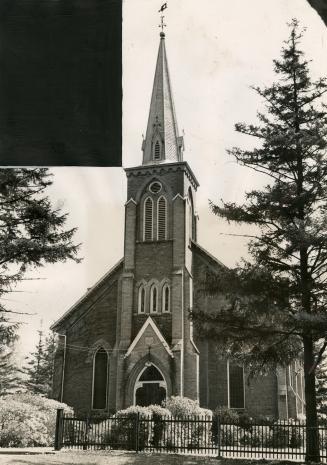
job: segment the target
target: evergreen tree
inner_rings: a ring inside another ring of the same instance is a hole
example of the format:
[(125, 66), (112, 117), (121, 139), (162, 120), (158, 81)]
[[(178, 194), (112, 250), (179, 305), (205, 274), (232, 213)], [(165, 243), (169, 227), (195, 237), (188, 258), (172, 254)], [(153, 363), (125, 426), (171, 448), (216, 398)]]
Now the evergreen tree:
[(46, 393), (47, 397), (52, 397), (52, 389), (54, 370), (54, 359), (55, 353), (57, 346), (57, 340), (54, 333), (50, 332), (47, 336), (45, 340), (44, 364), (45, 370), (44, 369), (45, 379), (47, 386)]
[(52, 388), (53, 367), (55, 350), (56, 346), (55, 337), (52, 333), (47, 336), (44, 341), (44, 335), (42, 330), (38, 331), (39, 337), (38, 343), (35, 351), (31, 353), (29, 357), (27, 357), (27, 364), (25, 371), (28, 377), (26, 382), (26, 386), (28, 390), (36, 394), (40, 394), (49, 397), (51, 396)]
[(38, 168), (32, 169), (16, 168), (14, 169), (0, 169), (0, 294), (10, 292), (12, 286), (23, 279), (28, 269), (40, 267), (47, 263), (53, 263), (70, 259), (77, 261), (76, 255), (79, 247), (72, 242), (76, 228), (66, 230), (64, 229), (68, 214), (63, 214), (59, 208), (53, 208), (48, 197), (44, 195), (45, 190), (52, 184), (52, 177), (47, 168)]
[(316, 370), (317, 395), (317, 403), (318, 417), (321, 422), (326, 425), (327, 423), (327, 361), (325, 355), (321, 361)]
[(21, 383), (21, 371), (17, 366), (14, 352), (14, 348), (17, 337), (16, 331), (17, 329), (17, 325), (10, 322), (8, 318), (6, 318), (5, 313), (0, 313), (0, 396), (15, 392), (20, 389)]
[(216, 276), (209, 275), (207, 279), (207, 292), (222, 293), (225, 297), (219, 307), (213, 303), (212, 313), (206, 314), (196, 307), (192, 314), (195, 323), (202, 334), (214, 338), (235, 356), (254, 366), (265, 367), (288, 364), (291, 360), (303, 354), (304, 366), (306, 413), (307, 422), (306, 447), (306, 460), (319, 461), (319, 444), (317, 430), (315, 371), (327, 346), (327, 162), (326, 158), (327, 136), (327, 115), (323, 97), (327, 90), (327, 81), (324, 77), (314, 82), (309, 75), (309, 64), (300, 48), (300, 43), (303, 33), (299, 28), (297, 21), (293, 20), (289, 39), (285, 42), (280, 59), (274, 61), (274, 69), (279, 79), (271, 87), (253, 89), (265, 100), (266, 113), (258, 113), (259, 123), (255, 125), (240, 123), (236, 125), (236, 131), (253, 138), (258, 142), (253, 150), (234, 148), (230, 152), (240, 164), (266, 175), (269, 183), (261, 190), (254, 190), (246, 194), (246, 199), (242, 205), (225, 202), (210, 205), (214, 213), (232, 222), (256, 225), (258, 232), (249, 242), (250, 261), (245, 261), (234, 270), (223, 270)]
[(46, 190), (52, 185), (52, 177), (47, 168), (0, 168), (0, 358), (1, 362), (0, 371), (0, 377), (5, 376), (5, 366), (13, 374), (14, 366), (8, 357), (8, 351), (11, 352), (18, 325), (10, 322), (10, 315), (16, 313), (4, 306), (4, 297), (11, 292), (17, 283), (27, 278), (26, 273), (31, 269), (40, 267), (47, 263), (52, 263), (72, 259), (78, 262), (77, 253), (80, 246), (73, 243), (73, 238), (76, 228), (65, 229), (67, 217), (58, 207), (53, 208), (49, 199), (46, 194)]

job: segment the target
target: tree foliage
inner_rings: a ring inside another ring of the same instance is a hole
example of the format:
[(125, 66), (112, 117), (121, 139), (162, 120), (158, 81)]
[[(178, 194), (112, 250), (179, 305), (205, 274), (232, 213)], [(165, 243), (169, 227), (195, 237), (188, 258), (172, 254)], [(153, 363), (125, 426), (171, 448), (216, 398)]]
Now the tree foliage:
[(24, 370), (27, 376), (26, 385), (27, 390), (34, 394), (40, 394), (51, 398), (53, 375), (53, 368), (56, 345), (56, 340), (54, 334), (50, 333), (44, 338), (43, 331), (39, 330), (39, 339), (35, 351), (30, 354), (27, 358), (27, 364)]
[(46, 191), (52, 184), (52, 177), (47, 168), (0, 168), (0, 375), (2, 379), (6, 375), (9, 381), (9, 373), (13, 374), (10, 381), (14, 382), (14, 365), (11, 354), (16, 337), (18, 325), (11, 318), (16, 312), (5, 306), (6, 296), (13, 291), (18, 283), (28, 278), (27, 272), (48, 263), (62, 262), (70, 259), (79, 262), (78, 253), (79, 246), (72, 241), (77, 228), (66, 229), (67, 214), (63, 213), (60, 207), (53, 207)]
[(2, 396), (18, 391), (21, 385), (21, 371), (18, 367), (16, 361), (14, 350), (17, 338), (17, 334), (16, 332), (19, 324), (11, 322), (5, 313), (0, 311), (0, 396)]
[(45, 194), (45, 190), (52, 184), (52, 177), (47, 168), (38, 168), (32, 169), (18, 168), (16, 169), (0, 169), (0, 289), (1, 293), (9, 292), (14, 284), (23, 279), (28, 269), (40, 267), (47, 263), (53, 263), (70, 259), (77, 261), (77, 253), (79, 246), (73, 243), (73, 238), (76, 228), (64, 229), (68, 214), (63, 214), (60, 208), (53, 208), (49, 199)]
[(316, 370), (317, 394), (317, 404), (318, 416), (321, 422), (325, 425), (327, 424), (327, 363), (326, 356), (323, 356)]
[[(300, 48), (302, 34), (297, 21), (293, 20), (290, 26), (290, 35), (282, 50), (280, 59), (274, 61), (274, 68), (278, 81), (266, 88), (254, 87), (255, 92), (264, 100), (266, 111), (258, 114), (258, 124), (236, 123), (236, 131), (258, 141), (254, 149), (244, 150), (236, 146), (229, 152), (241, 164), (267, 176), (269, 182), (263, 189), (249, 191), (242, 205), (229, 202), (211, 204), (212, 212), (230, 222), (257, 226), (258, 233), (250, 237), (249, 246), (251, 261), (245, 261), (234, 270), (223, 270), (217, 275), (208, 277), (207, 285), (209, 292), (225, 294), (219, 305), (207, 315), (200, 310), (193, 312), (193, 318), (200, 332), (223, 342), (234, 355), (263, 366), (289, 363), (303, 351), (305, 376), (306, 411), (308, 426), (317, 426), (315, 387), (315, 369), (327, 345), (327, 282), (327, 166), (326, 157), (327, 135), (327, 113), (323, 98), (327, 90), (327, 78), (312, 80), (309, 74), (309, 64)], [(311, 429), (307, 436), (307, 458), (319, 460), (317, 438)]]

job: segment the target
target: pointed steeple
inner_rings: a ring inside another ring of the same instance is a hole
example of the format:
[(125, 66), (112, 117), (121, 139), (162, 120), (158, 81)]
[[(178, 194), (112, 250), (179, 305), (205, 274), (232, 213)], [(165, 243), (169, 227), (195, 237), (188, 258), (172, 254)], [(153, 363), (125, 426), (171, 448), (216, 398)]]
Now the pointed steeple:
[(156, 68), (153, 87), (147, 128), (146, 135), (142, 145), (143, 155), (143, 164), (153, 164), (167, 162), (182, 161), (183, 141), (183, 137), (179, 136), (170, 81), (165, 45), (165, 34), (161, 32)]

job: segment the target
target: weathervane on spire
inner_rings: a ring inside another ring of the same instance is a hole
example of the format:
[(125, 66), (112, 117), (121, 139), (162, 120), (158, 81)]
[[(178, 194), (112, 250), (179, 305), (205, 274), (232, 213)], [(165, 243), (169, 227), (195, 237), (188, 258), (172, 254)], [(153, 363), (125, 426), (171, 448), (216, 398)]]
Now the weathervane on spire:
[[(161, 15), (161, 24), (159, 24), (159, 28), (161, 28), (161, 31), (160, 36), (163, 37), (164, 37), (164, 27), (166, 27), (166, 24), (164, 22), (164, 17), (165, 16)], [(164, 3), (161, 7), (158, 12), (160, 13), (164, 11), (167, 7), (167, 3)]]
[(161, 16), (161, 25), (160, 23), (159, 28), (161, 28), (161, 33), (164, 33), (164, 27), (166, 27), (166, 24), (164, 24), (164, 16)]

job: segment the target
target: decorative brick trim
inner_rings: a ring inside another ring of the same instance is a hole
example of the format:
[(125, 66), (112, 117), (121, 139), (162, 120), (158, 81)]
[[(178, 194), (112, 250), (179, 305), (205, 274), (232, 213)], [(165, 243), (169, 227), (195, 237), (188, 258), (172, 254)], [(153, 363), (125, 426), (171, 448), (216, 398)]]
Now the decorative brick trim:
[(183, 171), (191, 183), (195, 191), (199, 185), (199, 184), (194, 174), (189, 166), (187, 162), (174, 162), (172, 163), (167, 163), (151, 165), (145, 165), (136, 167), (126, 168), (125, 167), (126, 177), (135, 176), (142, 176), (161, 175), (162, 173), (169, 172)]
[(129, 203), (135, 203), (133, 204), (137, 205), (137, 203), (134, 199), (132, 196), (125, 204), (126, 207)]

